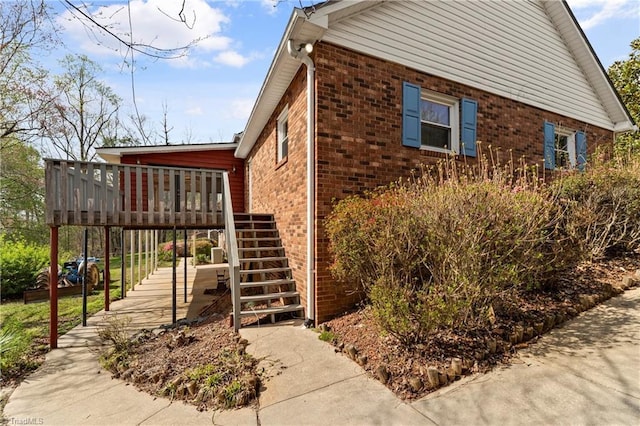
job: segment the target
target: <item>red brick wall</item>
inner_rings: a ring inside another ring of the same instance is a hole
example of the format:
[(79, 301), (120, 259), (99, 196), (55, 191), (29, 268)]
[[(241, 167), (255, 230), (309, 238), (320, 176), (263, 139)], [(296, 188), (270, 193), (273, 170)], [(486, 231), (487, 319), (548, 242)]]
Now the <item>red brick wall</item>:
[[(288, 257), (297, 288), (301, 296), (301, 303), (306, 304), (306, 145), (306, 68), (302, 66), (266, 125), (249, 155), (246, 164), (250, 164), (251, 171), (245, 170), (247, 178), (246, 191), (248, 195), (248, 179), (251, 172), (251, 184), (252, 200), (250, 205), (247, 199), (246, 205), (255, 213), (274, 213), (285, 252)], [(277, 162), (277, 137), (276, 133), (277, 119), (286, 106), (288, 106), (289, 137), (288, 144), (288, 156), (285, 161)]]
[(478, 118), (477, 139), (493, 146), (501, 148), (503, 160), (507, 160), (511, 148), (514, 159), (524, 155), (528, 162), (542, 164), (543, 154), (543, 122), (547, 120), (569, 128), (586, 131), (589, 154), (593, 152), (596, 145), (613, 143), (612, 132), (463, 85), (415, 71), (404, 66), (387, 62), (333, 45), (321, 42), (314, 45), (314, 60), (316, 67), (317, 105), (317, 211), (317, 318), (319, 322), (345, 311), (354, 301), (354, 296), (346, 296), (350, 286), (336, 284), (328, 270), (331, 260), (323, 222), (333, 205), (332, 200), (387, 184), (401, 177), (406, 177), (422, 163), (431, 163), (444, 155), (402, 146), (402, 82), (408, 81), (430, 90), (459, 98), (468, 97), (478, 101)]
[[(405, 80), (419, 85), (423, 88), (460, 98), (466, 97), (478, 100), (478, 120), (477, 139), (502, 149), (502, 160), (508, 160), (511, 148), (514, 159), (524, 155), (528, 162), (542, 164), (543, 152), (542, 127), (545, 120), (586, 132), (589, 152), (593, 152), (597, 144), (612, 144), (612, 132), (456, 83), (326, 43), (320, 42), (314, 46), (313, 58), (316, 66), (316, 224), (316, 322), (319, 323), (347, 310), (360, 299), (349, 284), (337, 283), (329, 273), (331, 258), (323, 223), (336, 200), (406, 177), (421, 164), (434, 162), (445, 155), (402, 146), (402, 84)], [(246, 160), (251, 160), (252, 212), (274, 213), (303, 304), (306, 304), (306, 94), (305, 67), (302, 65)], [(287, 162), (276, 164), (276, 119), (287, 104), (289, 109), (289, 154)]]

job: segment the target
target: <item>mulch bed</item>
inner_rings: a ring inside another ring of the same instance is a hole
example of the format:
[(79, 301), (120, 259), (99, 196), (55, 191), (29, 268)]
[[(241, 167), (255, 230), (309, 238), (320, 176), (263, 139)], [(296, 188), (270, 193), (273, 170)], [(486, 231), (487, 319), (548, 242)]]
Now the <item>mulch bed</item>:
[(370, 308), (365, 307), (341, 316), (321, 325), (319, 329), (329, 331), (337, 352), (341, 351), (358, 363), (372, 376), (384, 383), (399, 397), (410, 400), (422, 397), (438, 388), (467, 374), (488, 371), (500, 364), (508, 364), (517, 351), (536, 341), (539, 336), (581, 312), (617, 294), (624, 278), (640, 268), (640, 255), (632, 254), (624, 257), (593, 263), (584, 263), (575, 270), (561, 276), (554, 291), (527, 292), (521, 293), (502, 306), (495, 306), (495, 322), (487, 329), (443, 331), (436, 334), (429, 340), (406, 348), (392, 336), (384, 333), (375, 322)]
[[(410, 400), (421, 397), (443, 385), (471, 373), (488, 371), (500, 364), (509, 364), (517, 350), (535, 342), (539, 335), (575, 316), (580, 312), (616, 294), (624, 276), (632, 275), (640, 266), (640, 255), (629, 256), (595, 263), (586, 263), (559, 278), (555, 291), (526, 292), (521, 294), (507, 305), (495, 307), (495, 322), (486, 329), (440, 332), (428, 341), (408, 347), (404, 346), (393, 337), (382, 332), (375, 322), (369, 308), (365, 307), (345, 314), (319, 326), (321, 330), (331, 331), (335, 349), (354, 359), (373, 377), (381, 381), (399, 397)], [(137, 336), (138, 342), (133, 349), (126, 366), (114, 370), (114, 376), (131, 382), (139, 389), (152, 394), (185, 401), (204, 409), (221, 408), (230, 402), (214, 395), (202, 396), (200, 384), (194, 387), (184, 374), (198, 366), (229, 364), (229, 353), (244, 353), (245, 344), (233, 330), (229, 322), (231, 303), (229, 294), (220, 294), (218, 300), (202, 312), (210, 316), (205, 321), (167, 330), (160, 333), (144, 332)], [(240, 362), (235, 361), (235, 378), (256, 392), (240, 393), (235, 402), (238, 406), (255, 403), (261, 378), (256, 371), (256, 360), (244, 356)], [(256, 321), (255, 317), (243, 319), (243, 326)], [(452, 360), (459, 370), (452, 368)]]

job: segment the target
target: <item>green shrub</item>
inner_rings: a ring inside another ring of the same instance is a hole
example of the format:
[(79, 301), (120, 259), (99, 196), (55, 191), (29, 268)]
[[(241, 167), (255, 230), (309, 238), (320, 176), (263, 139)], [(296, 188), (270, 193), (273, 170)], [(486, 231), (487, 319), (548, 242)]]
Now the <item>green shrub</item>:
[(617, 161), (593, 165), (584, 173), (577, 173), (563, 178), (555, 183), (571, 210), (566, 225), (567, 232), (571, 235), (576, 245), (580, 246), (594, 259), (601, 258), (615, 251), (632, 251), (640, 249), (640, 157), (626, 161)]
[(496, 297), (515, 290), (525, 290), (537, 287), (549, 281), (557, 271), (575, 265), (581, 254), (570, 247), (571, 241), (560, 226), (565, 212), (549, 189), (539, 186), (538, 181), (525, 173), (519, 175), (494, 168), (491, 173), (462, 171), (448, 163), (412, 182), (399, 183), (362, 197), (351, 197), (338, 203), (325, 223), (334, 259), (332, 271), (336, 278), (352, 282), (368, 296), (376, 318), (384, 329), (406, 343), (423, 339), (440, 327), (479, 326), (486, 324), (488, 310)]
[[(196, 255), (203, 255), (210, 256), (211, 250), (215, 245), (210, 239), (199, 239), (195, 241)], [(173, 246), (173, 242), (168, 242), (162, 244), (159, 248), (159, 259), (165, 261), (170, 261), (172, 258)], [(178, 241), (176, 244), (176, 257), (185, 257), (185, 246), (184, 241)], [(193, 243), (189, 239), (187, 246), (186, 256), (193, 256)]]
[(332, 342), (336, 341), (337, 337), (332, 331), (324, 330), (326, 331), (321, 331), (318, 337), (320, 341), (328, 342)]
[(210, 255), (200, 254), (198, 254), (193, 260), (194, 267), (195, 265), (199, 265), (212, 263), (210, 261)]
[(2, 298), (8, 298), (21, 296), (24, 290), (34, 285), (39, 272), (49, 264), (49, 248), (46, 246), (40, 246), (24, 242), (20, 240), (16, 241), (8, 241), (4, 236), (0, 235), (0, 268), (1, 280), (0, 278)]

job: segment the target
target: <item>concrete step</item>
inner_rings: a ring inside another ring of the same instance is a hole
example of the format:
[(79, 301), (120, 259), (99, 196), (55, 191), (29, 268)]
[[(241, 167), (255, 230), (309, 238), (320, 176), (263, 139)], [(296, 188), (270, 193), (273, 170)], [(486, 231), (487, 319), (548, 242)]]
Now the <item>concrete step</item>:
[(247, 310), (243, 310), (239, 313), (241, 317), (253, 316), (263, 314), (273, 314), (298, 311), (303, 309), (303, 306), (300, 304), (290, 304), (292, 305), (287, 305), (276, 307), (270, 307), (261, 309)]
[(248, 270), (240, 270), (240, 275), (243, 276), (255, 274), (268, 273), (282, 272), (286, 272), (290, 271), (290, 267), (277, 267), (273, 268), (267, 268)]
[(241, 296), (240, 299), (241, 303), (249, 302), (264, 301), (283, 298), (288, 298), (299, 297), (299, 293), (296, 291), (286, 291), (282, 292), (278, 292), (265, 294), (246, 296)]
[(295, 281), (293, 279), (284, 278), (280, 279), (277, 279), (261, 281), (247, 282), (240, 282), (240, 289), (247, 288), (251, 288), (267, 286), (280, 285), (288, 285), (295, 284)]

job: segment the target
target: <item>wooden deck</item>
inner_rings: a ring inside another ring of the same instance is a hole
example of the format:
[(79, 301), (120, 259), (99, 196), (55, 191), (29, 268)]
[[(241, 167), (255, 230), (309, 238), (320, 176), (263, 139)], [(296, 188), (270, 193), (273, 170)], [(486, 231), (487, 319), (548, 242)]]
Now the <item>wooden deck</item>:
[(223, 171), (212, 170), (98, 163), (46, 159), (45, 164), (46, 208), (46, 223), (51, 226), (71, 225), (90, 226), (113, 226), (142, 229), (181, 228), (220, 228), (224, 226), (223, 207), (225, 202), (223, 194)]

